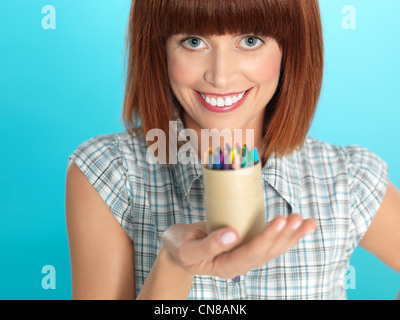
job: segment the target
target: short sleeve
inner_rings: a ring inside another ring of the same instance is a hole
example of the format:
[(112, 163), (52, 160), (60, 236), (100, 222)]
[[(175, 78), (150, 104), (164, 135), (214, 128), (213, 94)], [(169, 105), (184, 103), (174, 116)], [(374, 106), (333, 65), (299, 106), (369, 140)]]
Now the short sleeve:
[(121, 151), (115, 138), (111, 134), (98, 136), (82, 143), (69, 157), (81, 170), (97, 191), (121, 225), (125, 224), (127, 217), (127, 213), (129, 209), (129, 185), (127, 181), (127, 176)]
[(351, 222), (351, 227), (352, 235), (354, 240), (353, 245), (353, 249), (358, 245), (368, 228), (381, 204), (387, 188), (389, 180), (388, 168), (387, 163), (375, 154), (363, 147), (353, 145), (346, 147), (348, 163), (347, 164), (350, 177), (351, 207), (352, 211)]

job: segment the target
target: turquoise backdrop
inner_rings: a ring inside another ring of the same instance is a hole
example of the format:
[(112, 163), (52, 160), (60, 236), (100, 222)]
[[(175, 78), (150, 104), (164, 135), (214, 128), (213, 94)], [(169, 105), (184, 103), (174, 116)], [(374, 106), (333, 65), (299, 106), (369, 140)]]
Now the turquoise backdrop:
[[(71, 282), (68, 243), (65, 221), (65, 178), (68, 156), (82, 142), (96, 135), (125, 130), (120, 120), (124, 90), (124, 40), (131, 0), (1, 0), (0, 5), (0, 139), (1, 153), (0, 198), (2, 206), (0, 212), (0, 299), (71, 299)], [(400, 188), (400, 124), (399, 86), (400, 78), (400, 18), (400, 0), (320, 0), (324, 30), (326, 67), (323, 90), (310, 135), (328, 142), (342, 145), (359, 144), (375, 152), (389, 164), (391, 181)], [(357, 249), (351, 261), (354, 273), (349, 274), (348, 299), (395, 299), (400, 286), (400, 275), (361, 248)], [(55, 26), (46, 16), (55, 10)]]

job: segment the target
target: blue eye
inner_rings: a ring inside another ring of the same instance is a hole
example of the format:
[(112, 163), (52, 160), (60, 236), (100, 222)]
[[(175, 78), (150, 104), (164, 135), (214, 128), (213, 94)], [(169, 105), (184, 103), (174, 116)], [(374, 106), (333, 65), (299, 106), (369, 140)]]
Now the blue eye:
[(263, 42), (262, 40), (254, 36), (247, 36), (243, 38), (240, 43), (242, 47), (247, 48), (253, 49), (259, 47)]
[(205, 47), (205, 45), (203, 41), (199, 38), (195, 37), (191, 37), (182, 41), (183, 45), (188, 48), (191, 49), (200, 49)]

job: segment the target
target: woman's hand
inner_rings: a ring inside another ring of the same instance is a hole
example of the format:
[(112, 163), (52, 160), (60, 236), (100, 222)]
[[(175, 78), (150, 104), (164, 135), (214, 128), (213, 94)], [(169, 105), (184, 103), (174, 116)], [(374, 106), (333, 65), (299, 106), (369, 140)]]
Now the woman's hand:
[(233, 228), (222, 228), (213, 232), (207, 236), (205, 222), (201, 222), (190, 225), (180, 224), (174, 225), (167, 229), (163, 236), (163, 245), (170, 254), (177, 264), (188, 272), (194, 274), (203, 274), (214, 275), (224, 278), (230, 278), (247, 273), (251, 269), (258, 267), (279, 256), (295, 245), (302, 237), (311, 232), (315, 231), (317, 224), (316, 219), (307, 219), (303, 220), (299, 214), (293, 214), (288, 217), (277, 217), (267, 225), (261, 233), (248, 243), (244, 244), (229, 252), (226, 251), (234, 247), (238, 240), (238, 234)]

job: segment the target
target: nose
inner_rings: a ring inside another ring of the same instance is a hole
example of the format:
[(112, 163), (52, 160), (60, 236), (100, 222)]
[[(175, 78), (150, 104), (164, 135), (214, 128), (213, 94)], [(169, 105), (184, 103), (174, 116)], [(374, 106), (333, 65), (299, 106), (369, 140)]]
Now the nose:
[(209, 55), (206, 69), (204, 73), (204, 80), (210, 84), (217, 89), (229, 89), (230, 84), (234, 81), (237, 75), (237, 70), (238, 62), (235, 62), (235, 56), (227, 50), (220, 49), (215, 51)]

